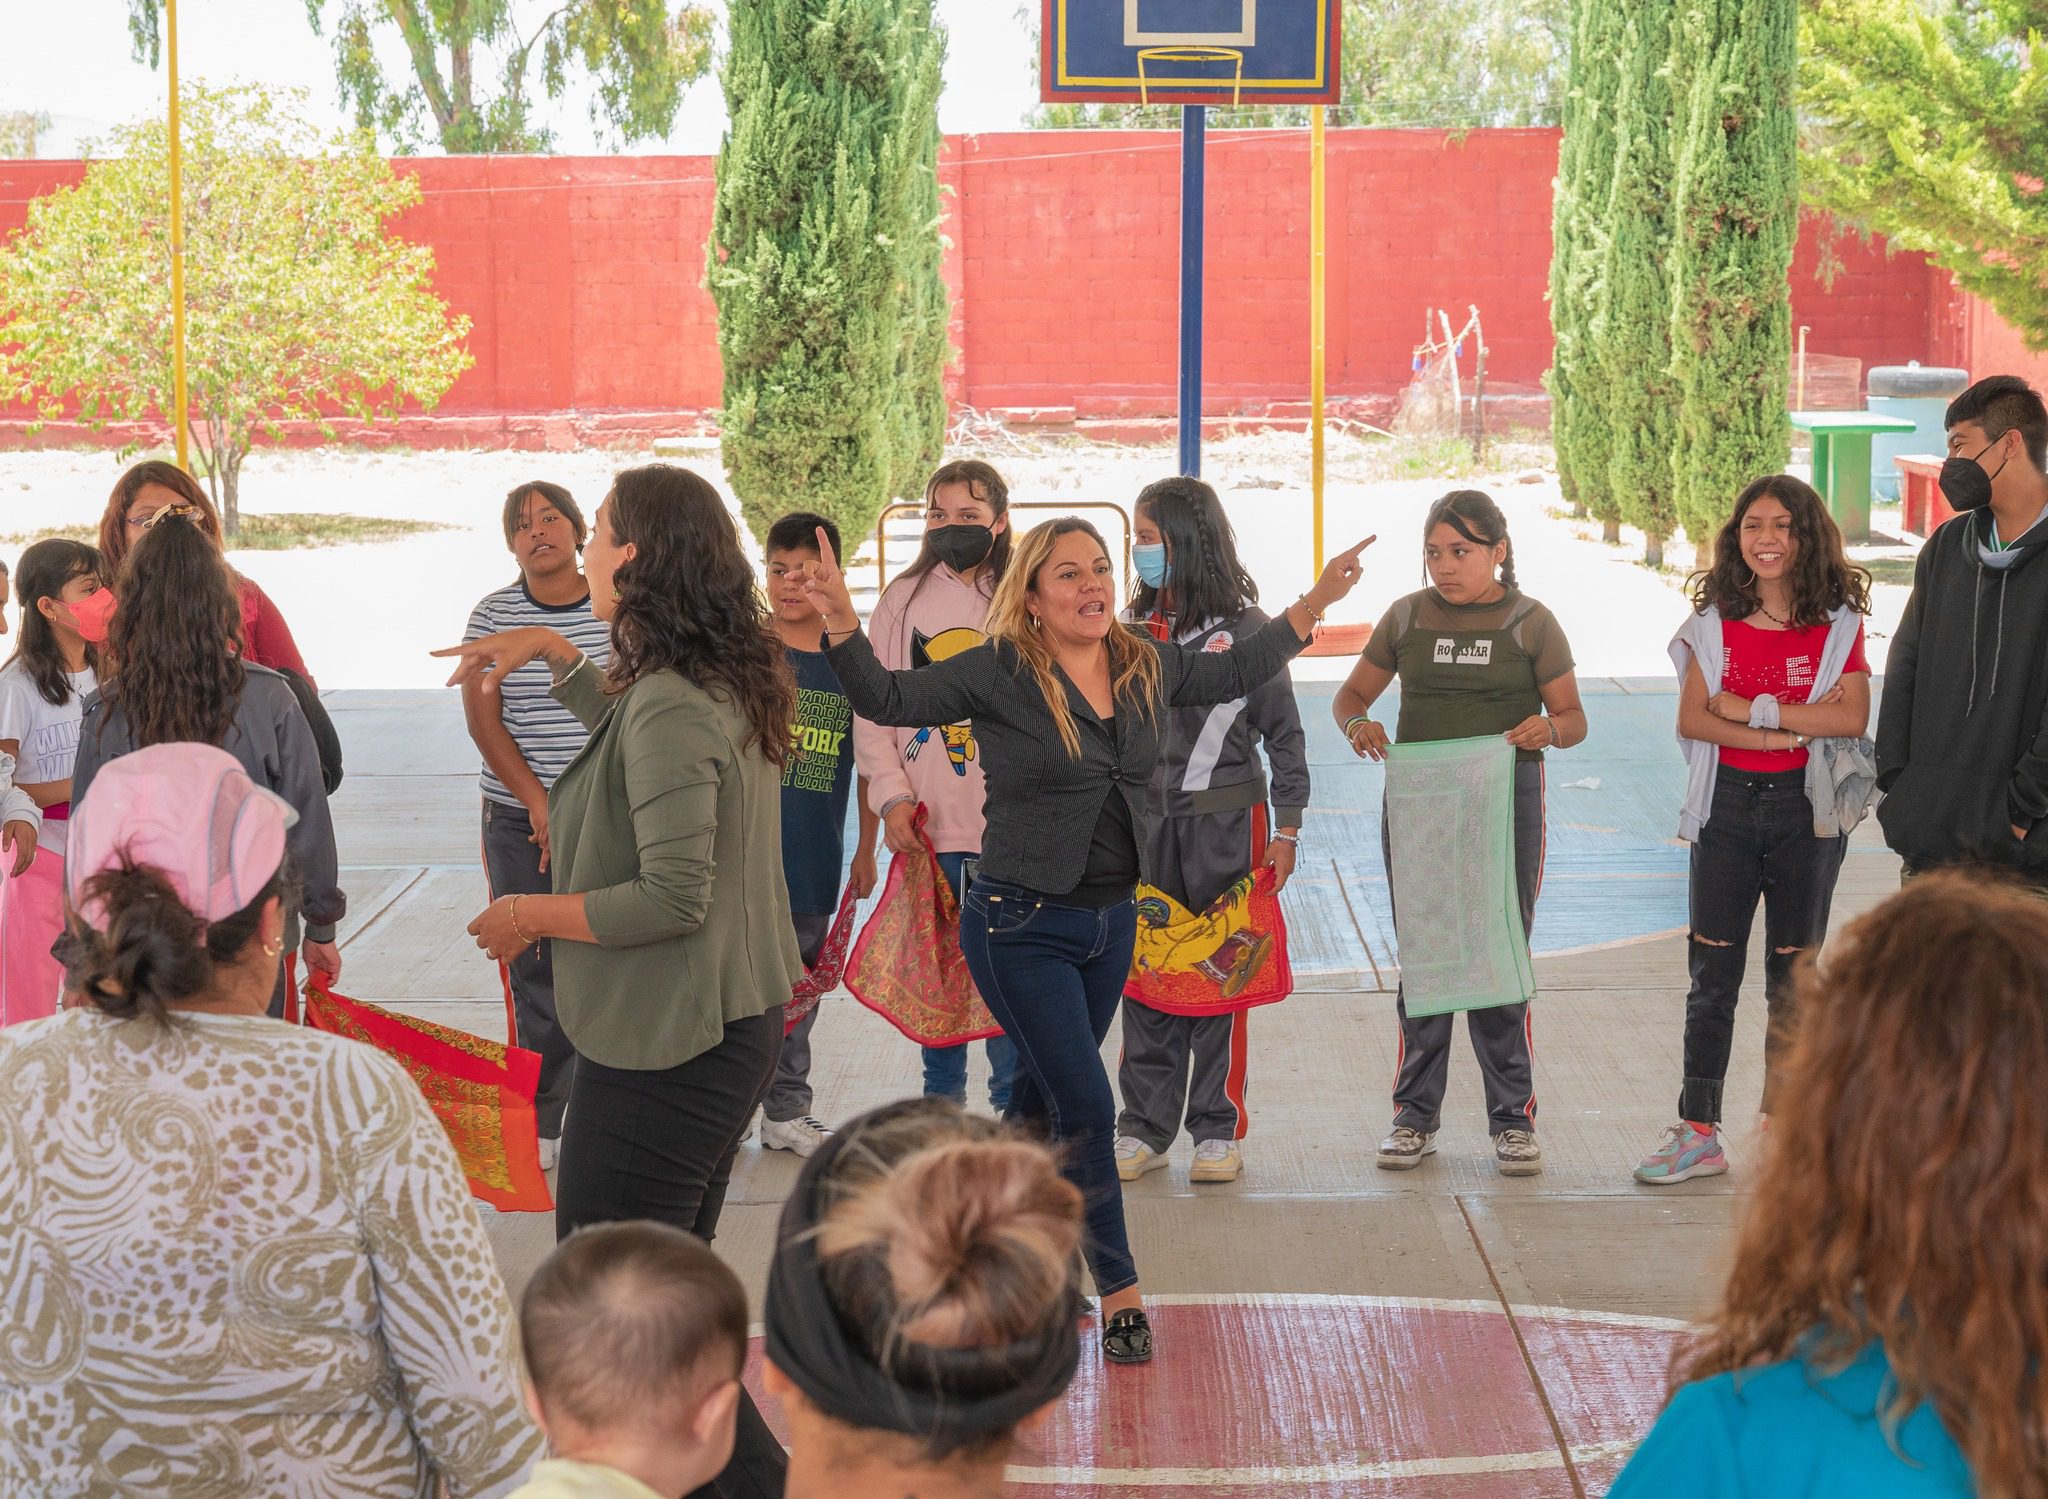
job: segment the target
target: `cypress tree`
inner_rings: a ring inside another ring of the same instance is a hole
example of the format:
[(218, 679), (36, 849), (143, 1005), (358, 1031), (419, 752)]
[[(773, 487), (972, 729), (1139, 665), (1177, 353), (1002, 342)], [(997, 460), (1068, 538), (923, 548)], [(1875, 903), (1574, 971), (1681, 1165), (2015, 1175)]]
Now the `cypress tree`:
[(937, 104), (942, 44), (933, 26), (931, 0), (752, 0), (729, 8), (730, 47), (722, 78), (730, 122), (719, 155), (707, 281), (719, 309), (719, 343), (724, 364), (723, 459), (746, 518), (758, 532), (797, 502), (834, 518), (850, 540), (867, 529), (890, 496), (914, 491), (944, 435), (945, 292), (938, 279)]
[(1603, 300), (1607, 209), (1612, 187), (1615, 142), (1613, 108), (1617, 79), (1613, 39), (1617, 9), (1616, 0), (1572, 0), (1572, 44), (1563, 107), (1559, 169), (1554, 188), (1553, 245), (1549, 295), (1554, 335), (1553, 365), (1545, 380), (1552, 398), (1553, 442), (1564, 496), (1578, 511), (1602, 520), (1608, 541), (1618, 540), (1620, 512), (1609, 479), (1609, 430), (1604, 411), (1604, 381), (1589, 344)]
[(1620, 35), (1615, 113), (1616, 150), (1604, 282), (1607, 297), (1591, 339), (1594, 360), (1601, 372), (1610, 437), (1609, 482), (1623, 518), (1645, 534), (1645, 561), (1661, 566), (1664, 540), (1677, 528), (1673, 459), (1676, 394), (1671, 376), (1670, 209), (1675, 169), (1669, 75), (1675, 0), (1633, 0)]
[(937, 115), (945, 37), (935, 21), (933, 0), (897, 0), (909, 14), (904, 33), (919, 94), (906, 110), (913, 122), (923, 120), (925, 128), (906, 131), (907, 169), (892, 176), (906, 194), (895, 215), (910, 231), (898, 248), (899, 347), (896, 377), (890, 388), (892, 406), (887, 427), (893, 441), (887, 494), (891, 497), (921, 497), (926, 479), (941, 460), (947, 422), (944, 370), (952, 352), (948, 339), (949, 301), (942, 274), (943, 241), (938, 162), (941, 139)]
[(1695, 547), (1704, 553), (1739, 490), (1755, 477), (1781, 469), (1789, 455), (1790, 429), (1786, 406), (1790, 345), (1789, 272), (1797, 229), (1798, 177), (1795, 104), (1797, 15), (1796, 0), (1689, 0), (1676, 23), (1672, 73), (1681, 129), (1674, 207), (1673, 371), (1679, 398), (1674, 456), (1677, 514)]

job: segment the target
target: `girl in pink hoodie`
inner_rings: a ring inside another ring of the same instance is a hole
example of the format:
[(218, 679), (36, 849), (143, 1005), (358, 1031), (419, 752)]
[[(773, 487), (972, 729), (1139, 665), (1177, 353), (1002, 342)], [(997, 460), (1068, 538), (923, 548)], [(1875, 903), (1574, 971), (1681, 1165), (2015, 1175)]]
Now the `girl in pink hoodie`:
[[(1010, 556), (1007, 484), (991, 465), (977, 460), (958, 460), (941, 466), (927, 483), (925, 539), (916, 561), (884, 589), (867, 629), (880, 664), (891, 670), (909, 669), (949, 657), (980, 642), (989, 603)], [(979, 858), (983, 834), (983, 776), (970, 723), (891, 729), (855, 718), (855, 760), (891, 852), (915, 850), (914, 815), (918, 803), (927, 807), (927, 832), (956, 898), (962, 892), (969, 863)], [(923, 1048), (923, 1093), (965, 1103), (967, 1047)], [(1015, 1049), (1005, 1036), (986, 1042), (990, 1071), (990, 1103), (999, 1115), (1007, 1109), (1015, 1065)]]

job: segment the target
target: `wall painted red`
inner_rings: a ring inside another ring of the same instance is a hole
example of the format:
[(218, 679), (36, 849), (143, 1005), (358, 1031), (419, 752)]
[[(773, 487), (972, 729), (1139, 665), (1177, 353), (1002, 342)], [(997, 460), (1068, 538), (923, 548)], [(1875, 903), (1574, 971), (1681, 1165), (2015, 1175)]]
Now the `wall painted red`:
[[(344, 423), (345, 437), (414, 443), (549, 446), (641, 437), (697, 421), (721, 400), (714, 306), (702, 284), (715, 166), (710, 157), (460, 157), (405, 159), (424, 195), (397, 228), (436, 249), (438, 290), (471, 319), (474, 365), (432, 415), (407, 415), (372, 432)], [(1178, 270), (1177, 135), (1171, 132), (1023, 132), (947, 138), (941, 159), (956, 362), (947, 381), (954, 402), (979, 408), (1070, 407), (1080, 416), (1169, 415), (1173, 405)], [(1340, 130), (1329, 133), (1329, 390), (1336, 399), (1386, 397), (1403, 387), (1426, 307), (1482, 311), (1494, 389), (1535, 391), (1551, 354), (1546, 293), (1555, 130), (1445, 132)], [(1204, 404), (1211, 413), (1251, 412), (1307, 394), (1308, 251), (1307, 142), (1300, 131), (1211, 131)], [(1807, 222), (1792, 274), (1793, 321), (1810, 325), (1809, 349), (1878, 365), (1916, 358), (2048, 374), (1999, 321), (1916, 254), (1898, 254)], [(30, 198), (78, 180), (81, 162), (0, 162), (0, 235), (22, 224)], [(0, 405), (0, 435), (20, 432), (27, 411)]]

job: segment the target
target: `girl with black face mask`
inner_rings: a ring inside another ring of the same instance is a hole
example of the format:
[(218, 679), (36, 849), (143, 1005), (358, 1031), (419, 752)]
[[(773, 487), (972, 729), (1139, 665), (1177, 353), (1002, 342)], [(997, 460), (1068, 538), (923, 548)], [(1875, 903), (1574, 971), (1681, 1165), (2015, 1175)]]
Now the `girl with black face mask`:
[[(910, 669), (949, 657), (981, 641), (989, 604), (1011, 556), (1007, 485), (998, 471), (980, 460), (957, 460), (936, 470), (926, 486), (926, 536), (916, 561), (886, 586), (868, 628), (879, 659), (889, 669)], [(962, 892), (965, 865), (980, 856), (983, 832), (983, 776), (972, 728), (969, 723), (890, 729), (855, 718), (856, 767), (868, 783), (869, 806), (883, 819), (883, 837), (892, 853), (917, 849), (913, 818), (920, 802), (928, 812), (926, 830), (956, 896)], [(968, 1047), (923, 1048), (923, 1093), (966, 1102)], [(1007, 1039), (999, 1036), (986, 1043), (990, 1072), (990, 1105), (1000, 1114), (1008, 1105), (1016, 1053)]]

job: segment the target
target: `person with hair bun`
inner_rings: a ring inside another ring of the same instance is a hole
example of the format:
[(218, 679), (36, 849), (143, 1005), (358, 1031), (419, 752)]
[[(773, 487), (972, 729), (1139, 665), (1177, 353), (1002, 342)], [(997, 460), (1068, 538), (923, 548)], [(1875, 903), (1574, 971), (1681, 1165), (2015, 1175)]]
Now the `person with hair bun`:
[(1083, 1200), (1045, 1147), (936, 1098), (889, 1105), (845, 1126), (809, 1159), (784, 1209), (765, 1303), (766, 1388), (783, 1400), (792, 1436), (787, 1499), (996, 1499), (1018, 1431), (1041, 1421), (1065, 1392), (1079, 1364), (1078, 1272)]
[[(1491, 497), (1478, 490), (1448, 492), (1430, 508), (1423, 529), (1426, 588), (1395, 601), (1372, 632), (1360, 659), (1334, 698), (1333, 714), (1358, 756), (1383, 760), (1390, 736), (1369, 715), (1373, 705), (1398, 678), (1401, 689), (1397, 737), (1400, 743), (1502, 734), (1515, 748), (1514, 861), (1525, 938), (1541, 886), (1545, 843), (1545, 750), (1576, 746), (1588, 732), (1568, 642), (1552, 612), (1519, 589), (1507, 520)], [(1529, 1005), (1522, 1003), (1469, 1010), (1466, 1024), (1483, 1076), (1497, 1170), (1511, 1176), (1540, 1174), (1543, 1160), (1534, 1130), (1536, 1103)], [(1380, 1144), (1377, 1164), (1385, 1170), (1411, 1169), (1435, 1151), (1455, 1017), (1452, 1013), (1412, 1017), (1397, 993), (1401, 1032), (1393, 1130)], [(1382, 821), (1382, 855), (1391, 862), (1391, 844)]]
[(511, 1308), (453, 1148), (411, 1076), (391, 1058), (354, 1040), (266, 1020), (297, 885), (287, 865), (292, 809), (214, 746), (167, 742), (111, 761), (75, 806), (64, 877), (70, 917), (57, 951), (78, 1006), (0, 1033), (0, 1283), (9, 1287), (8, 1332), (0, 1363), (0, 1472), (9, 1495), (229, 1493), (363, 1499), (502, 1496), (539, 1455), (542, 1441), (521, 1406)]
[(1783, 1060), (1778, 1101), (1718, 1308), (1679, 1342), (1671, 1364), (1671, 1401), (1611, 1490), (1611, 1499), (2036, 1499), (2048, 1490), (2048, 1181), (2048, 906), (2035, 891), (1977, 874), (1945, 871), (1919, 879), (1846, 927), (1819, 962), (1802, 965), (1794, 1039)]

